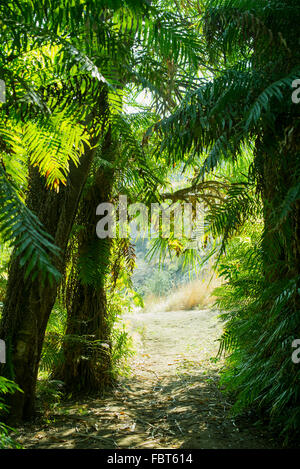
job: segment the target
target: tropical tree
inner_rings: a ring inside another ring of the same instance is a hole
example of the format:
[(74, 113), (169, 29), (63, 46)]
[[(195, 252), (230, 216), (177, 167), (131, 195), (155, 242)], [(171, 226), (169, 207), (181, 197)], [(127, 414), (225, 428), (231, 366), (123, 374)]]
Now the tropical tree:
[[(40, 136), (37, 131), (34, 135), (25, 134), (32, 145), (29, 149), (31, 167), (29, 169), (29, 189), (26, 207), (20, 200), (17, 216), (15, 207), (18, 200), (18, 193), (8, 191), (11, 186), (9, 182), (1, 187), (5, 204), (3, 229), (7, 231), (7, 239), (15, 238), (21, 244), (15, 250), (11, 265), (6, 298), (1, 327), (1, 334), (6, 340), (8, 348), (8, 362), (4, 368), (4, 373), (10, 376), (22, 386), (23, 393), (16, 392), (12, 397), (13, 405), (11, 411), (16, 419), (30, 415), (33, 410), (34, 392), (35, 384), (45, 328), (56, 296), (57, 278), (64, 265), (63, 256), (58, 256), (58, 249), (63, 254), (66, 248), (80, 198), (97, 145), (101, 140), (101, 122), (105, 122), (106, 109), (108, 109), (107, 90), (96, 66), (91, 63), (86, 54), (80, 54), (70, 41), (66, 43), (56, 31), (64, 26), (68, 31), (70, 24), (69, 14), (79, 15), (75, 28), (78, 34), (86, 29), (85, 16), (94, 5), (90, 3), (76, 11), (69, 5), (70, 9), (62, 24), (61, 9), (56, 10), (57, 18), (52, 9), (32, 2), (23, 2), (15, 12), (8, 9), (7, 25), (11, 25), (10, 19), (20, 16), (20, 27), (15, 31), (10, 28), (5, 29), (5, 34), (10, 37), (11, 48), (15, 49), (14, 36), (19, 33), (19, 54), (29, 54), (32, 49), (39, 45), (38, 59), (43, 44), (63, 43), (63, 51), (59, 47), (51, 67), (55, 77), (54, 83), (49, 82), (49, 74), (40, 72), (40, 67), (32, 67), (38, 78), (34, 83), (38, 90), (34, 97), (38, 96), (46, 110), (50, 109), (51, 119), (54, 112), (60, 112), (64, 109), (70, 116), (74, 107), (74, 95), (80, 104), (80, 114), (72, 115), (72, 120), (83, 126), (88, 135), (81, 149), (82, 157), (78, 165), (78, 157), (63, 168), (61, 154), (66, 154), (65, 160), (72, 153), (74, 145), (70, 139), (62, 150), (61, 143), (49, 128), (49, 120), (44, 124), (50, 135), (46, 141), (42, 153), (36, 143)], [(80, 61), (80, 73), (87, 70), (97, 77), (90, 79), (85, 77), (72, 79), (70, 68)], [(61, 153), (55, 152), (52, 158), (49, 154), (49, 145), (54, 141)], [(27, 113), (31, 112), (32, 119), (46, 119), (29, 108)], [(17, 109), (22, 108), (23, 100), (13, 99)], [(56, 247), (50, 243), (46, 229), (55, 239)], [(39, 22), (44, 24), (44, 30), (30, 27)], [(59, 190), (59, 195), (48, 190), (47, 184)], [(52, 274), (49, 282), (45, 283), (45, 274), (48, 270)], [(60, 179), (53, 177), (55, 163)], [(42, 271), (39, 275), (37, 270), (28, 278), (36, 265)], [(51, 263), (46, 249), (52, 249)], [(5, 105), (7, 109), (13, 109), (9, 100)], [(86, 99), (83, 103), (83, 97), (93, 96), (92, 101)], [(23, 291), (22, 299), (18, 296), (17, 291)], [(105, 30), (107, 25), (104, 18), (102, 24)], [(70, 131), (65, 128), (64, 139)], [(65, 188), (58, 187), (61, 182), (65, 184)], [(41, 232), (41, 222), (46, 227)], [(84, 92), (84, 86), (90, 94)], [(29, 260), (28, 266), (23, 265)], [(7, 180), (6, 172), (3, 177)], [(13, 147), (11, 154), (15, 154)]]

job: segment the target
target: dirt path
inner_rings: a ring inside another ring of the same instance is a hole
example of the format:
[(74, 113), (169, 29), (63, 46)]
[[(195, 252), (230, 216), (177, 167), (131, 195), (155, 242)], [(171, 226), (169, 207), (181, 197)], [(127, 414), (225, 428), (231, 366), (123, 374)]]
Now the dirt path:
[(21, 429), (19, 440), (27, 448), (189, 448), (268, 448), (273, 446), (272, 441), (245, 419), (233, 419), (229, 413), (231, 406), (218, 387), (219, 373), (222, 362), (214, 360), (218, 347), (217, 339), (220, 335), (221, 327), (217, 319), (217, 312), (209, 310), (201, 311), (177, 311), (158, 313), (135, 313), (125, 318), (129, 329), (133, 336), (137, 352), (132, 362), (132, 377), (123, 380), (118, 387), (101, 399), (92, 399), (70, 404), (62, 404), (45, 420), (41, 423), (26, 426)]

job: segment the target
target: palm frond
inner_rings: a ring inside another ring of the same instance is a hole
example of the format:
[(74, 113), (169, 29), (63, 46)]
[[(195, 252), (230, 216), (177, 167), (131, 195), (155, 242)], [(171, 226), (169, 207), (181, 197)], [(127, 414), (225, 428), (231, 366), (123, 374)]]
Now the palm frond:
[(45, 278), (54, 279), (58, 280), (60, 276), (59, 272), (54, 268), (51, 262), (51, 256), (56, 256), (60, 253), (49, 234), (44, 229), (38, 218), (32, 213), (21, 199), (17, 191), (7, 178), (2, 168), (0, 168), (0, 200), (1, 204), (0, 223), (1, 236), (4, 242), (13, 243), (15, 247), (15, 255), (20, 257), (20, 266), (25, 268), (25, 279), (30, 275), (33, 280), (39, 273)]

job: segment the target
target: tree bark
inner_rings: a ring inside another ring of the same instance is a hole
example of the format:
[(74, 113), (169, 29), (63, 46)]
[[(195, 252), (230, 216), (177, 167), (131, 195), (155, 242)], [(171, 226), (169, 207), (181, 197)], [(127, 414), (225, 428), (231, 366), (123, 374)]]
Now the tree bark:
[[(111, 383), (111, 342), (110, 337), (111, 331), (107, 309), (106, 295), (104, 285), (105, 275), (109, 268), (110, 246), (110, 239), (98, 239), (96, 233), (97, 216), (96, 211), (98, 204), (109, 201), (113, 184), (113, 168), (99, 168), (91, 184), (87, 190), (82, 200), (78, 217), (78, 223), (81, 228), (76, 240), (78, 242), (77, 251), (71, 262), (73, 263), (72, 270), (67, 283), (66, 306), (68, 314), (66, 335), (63, 348), (64, 354), (64, 359), (61, 369), (56, 372), (55, 377), (61, 379), (65, 383), (67, 392), (78, 393), (84, 393), (94, 391), (101, 391)], [(110, 133), (109, 131), (100, 157), (112, 163), (115, 155)]]
[(265, 277), (268, 283), (285, 278), (289, 279), (297, 277), (300, 273), (300, 205), (298, 200), (286, 213), (284, 218), (280, 220), (279, 216), (282, 212), (288, 191), (297, 185), (298, 162), (299, 144), (296, 131), (293, 140), (292, 138), (287, 146), (282, 129), (284, 129), (287, 134), (290, 128), (288, 122), (280, 120), (276, 134), (265, 134), (261, 141), (256, 144), (256, 164), (260, 169), (261, 177), (259, 182), (262, 196), (265, 226), (263, 244), (265, 263)]

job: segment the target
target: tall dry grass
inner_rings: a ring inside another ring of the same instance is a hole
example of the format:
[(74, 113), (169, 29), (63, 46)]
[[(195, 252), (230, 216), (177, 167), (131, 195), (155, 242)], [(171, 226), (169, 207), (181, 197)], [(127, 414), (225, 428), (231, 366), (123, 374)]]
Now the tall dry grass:
[(210, 307), (215, 303), (215, 297), (211, 294), (215, 288), (221, 284), (220, 279), (214, 277), (210, 279), (198, 279), (186, 284), (179, 288), (171, 294), (163, 298), (160, 298), (153, 295), (148, 296), (145, 300), (145, 311), (149, 312), (162, 311), (176, 311), (181, 310), (202, 309)]

